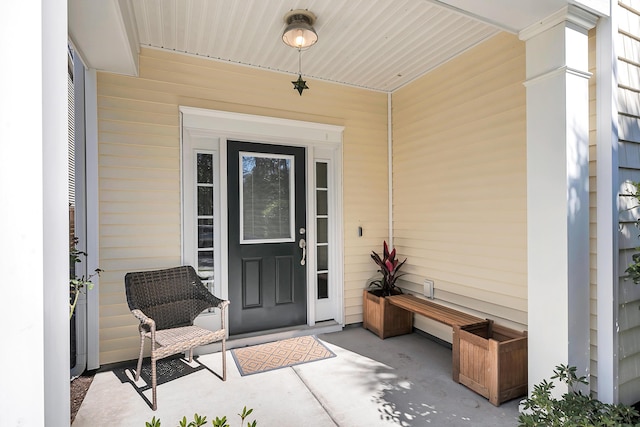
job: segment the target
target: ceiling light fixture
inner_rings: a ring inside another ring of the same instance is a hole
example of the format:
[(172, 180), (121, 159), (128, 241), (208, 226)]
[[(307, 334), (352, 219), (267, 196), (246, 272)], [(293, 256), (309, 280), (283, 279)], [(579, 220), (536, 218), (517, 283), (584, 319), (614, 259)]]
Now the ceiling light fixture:
[(307, 10), (293, 10), (284, 15), (284, 19), (286, 26), (282, 36), (282, 39), (285, 44), (298, 50), (299, 58), (298, 65), (298, 79), (292, 82), (294, 89), (298, 91), (301, 97), (303, 91), (309, 88), (306, 83), (302, 78), (301, 73), (301, 52), (312, 46), (317, 42), (318, 38), (317, 34), (313, 26), (316, 20), (316, 15)]
[(316, 20), (315, 14), (306, 10), (297, 9), (299, 10), (293, 10), (284, 15), (284, 20), (287, 25), (283, 33), (282, 38), (284, 43), (291, 47), (302, 50), (309, 48), (317, 42), (318, 38), (317, 34), (313, 26)]

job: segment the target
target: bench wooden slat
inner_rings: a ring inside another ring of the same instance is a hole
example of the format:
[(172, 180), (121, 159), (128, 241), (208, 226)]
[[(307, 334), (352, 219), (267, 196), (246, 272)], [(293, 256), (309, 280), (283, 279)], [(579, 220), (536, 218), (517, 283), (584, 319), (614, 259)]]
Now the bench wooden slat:
[(425, 299), (419, 298), (413, 295), (403, 294), (386, 297), (391, 304), (412, 312), (419, 314), (436, 321), (443, 323), (452, 327), (456, 326), (465, 326), (486, 323), (487, 320), (465, 313), (456, 310)]

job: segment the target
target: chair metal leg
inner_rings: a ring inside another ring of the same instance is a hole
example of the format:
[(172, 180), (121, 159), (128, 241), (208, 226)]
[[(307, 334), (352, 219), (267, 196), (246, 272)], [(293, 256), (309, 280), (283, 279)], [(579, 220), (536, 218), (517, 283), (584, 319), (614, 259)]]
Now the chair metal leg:
[(189, 363), (192, 363), (193, 359), (193, 348), (189, 349)]
[(221, 350), (222, 355), (222, 359), (223, 381), (226, 381), (226, 348), (225, 343), (226, 345), (226, 340), (224, 337), (222, 340), (222, 352)]
[(157, 384), (156, 361), (155, 357), (152, 355), (151, 359), (152, 377), (152, 410), (156, 411), (157, 407), (157, 403), (156, 388)]
[(145, 338), (143, 334), (141, 332), (140, 336), (141, 340), (140, 347), (140, 351), (137, 366), (135, 378), (136, 383), (138, 381), (141, 373), (142, 360), (143, 358), (144, 342)]

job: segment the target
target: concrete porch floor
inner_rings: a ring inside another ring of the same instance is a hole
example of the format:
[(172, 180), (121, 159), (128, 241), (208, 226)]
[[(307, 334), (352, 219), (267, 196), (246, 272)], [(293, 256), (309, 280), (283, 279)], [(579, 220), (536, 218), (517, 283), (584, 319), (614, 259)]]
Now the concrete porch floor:
[[(73, 427), (94, 426), (143, 426), (155, 416), (162, 421), (162, 426), (178, 425), (183, 416), (192, 421), (194, 413), (207, 416), (208, 421), (225, 415), (230, 426), (240, 426), (239, 414), (244, 406), (255, 410), (246, 421), (257, 420), (257, 425), (264, 427), (279, 426), (358, 427), (381, 426), (517, 426), (519, 398), (495, 407), (487, 400), (451, 379), (451, 350), (417, 333), (382, 340), (360, 327), (347, 327), (344, 331), (317, 335), (337, 357), (254, 375), (240, 376), (231, 354), (227, 351), (227, 381), (223, 382), (209, 371), (202, 370), (162, 385), (158, 387), (158, 410), (153, 412), (129, 383), (121, 383), (111, 371), (97, 373), (73, 423)], [(221, 373), (221, 358), (219, 353), (199, 356), (199, 361), (217, 373)]]

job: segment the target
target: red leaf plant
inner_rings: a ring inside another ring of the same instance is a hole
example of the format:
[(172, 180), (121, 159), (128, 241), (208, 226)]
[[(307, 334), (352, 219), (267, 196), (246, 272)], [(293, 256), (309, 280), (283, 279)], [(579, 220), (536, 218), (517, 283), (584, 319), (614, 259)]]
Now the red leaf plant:
[(399, 274), (399, 270), (407, 260), (400, 262), (396, 259), (396, 250), (395, 248), (390, 252), (386, 241), (384, 241), (383, 248), (383, 256), (381, 257), (374, 251), (372, 251), (371, 257), (378, 266), (379, 268), (378, 272), (382, 273), (382, 278), (371, 282), (369, 286), (380, 289), (376, 292), (382, 294), (379, 296), (388, 296), (395, 294), (402, 293), (401, 289), (395, 285), (397, 279), (404, 274)]

